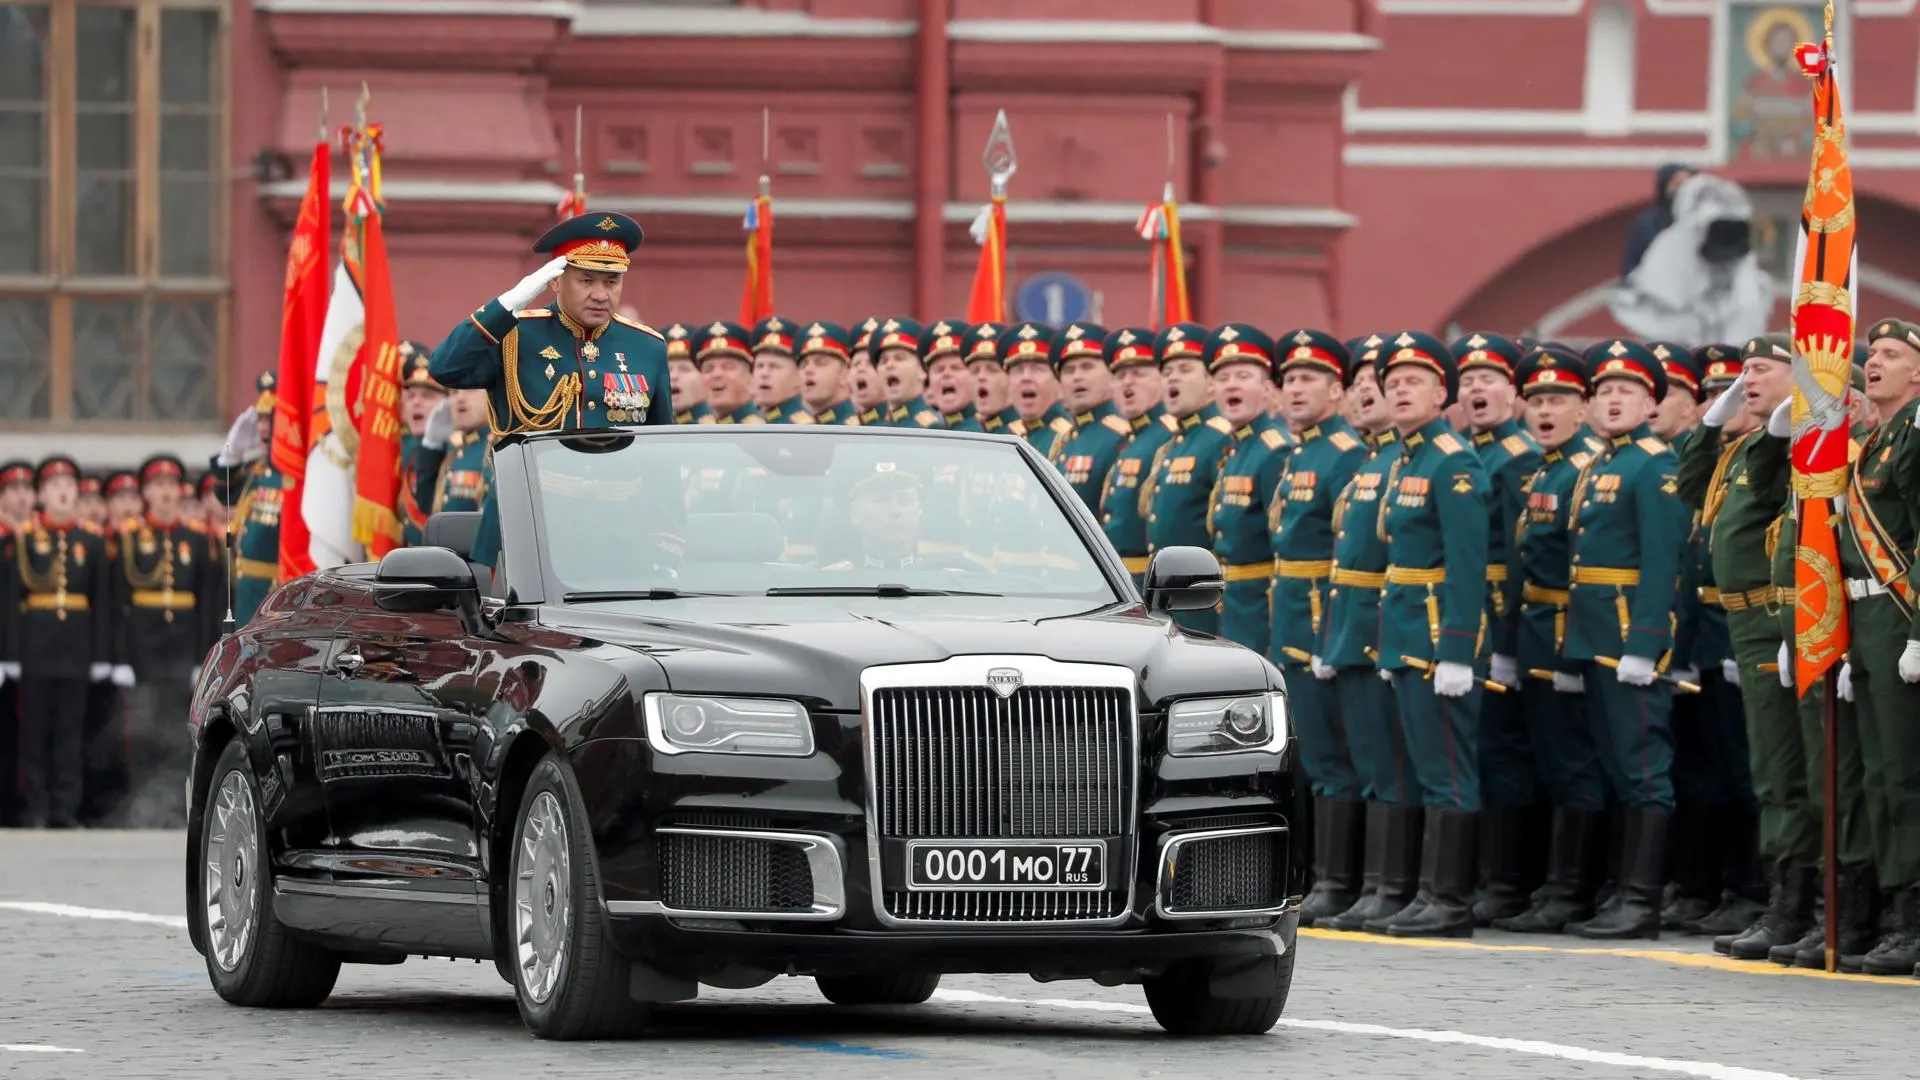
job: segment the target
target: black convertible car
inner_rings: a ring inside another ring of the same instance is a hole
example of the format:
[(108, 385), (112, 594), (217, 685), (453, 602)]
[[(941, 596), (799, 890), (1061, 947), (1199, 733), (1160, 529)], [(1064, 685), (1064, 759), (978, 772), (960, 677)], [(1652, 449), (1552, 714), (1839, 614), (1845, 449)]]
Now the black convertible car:
[(536, 1036), (609, 1037), (644, 1028), (650, 1003), (693, 999), (699, 985), (747, 989), (782, 975), (808, 976), (841, 1005), (924, 1003), (944, 973), (1027, 973), (1035, 979), (1141, 983), (1156, 1019), (1174, 1033), (1260, 1033), (1277, 1022), (1291, 983), (1302, 873), (1290, 858), (1290, 726), (1278, 671), (1253, 651), (1177, 628), (1167, 611), (1214, 605), (1224, 585), (1212, 553), (1188, 547), (1158, 551), (1138, 589), (1092, 516), (1039, 454), (1010, 436), (825, 427), (706, 426), (504, 437), (494, 451), (503, 547), (500, 571), (468, 561), (478, 514), (436, 515), (424, 546), (290, 580), (210, 655), (195, 695), (185, 885), (191, 935), (219, 995), (235, 1004), (288, 1007), (322, 1003), (344, 963), (397, 964), (410, 955), (493, 960)]

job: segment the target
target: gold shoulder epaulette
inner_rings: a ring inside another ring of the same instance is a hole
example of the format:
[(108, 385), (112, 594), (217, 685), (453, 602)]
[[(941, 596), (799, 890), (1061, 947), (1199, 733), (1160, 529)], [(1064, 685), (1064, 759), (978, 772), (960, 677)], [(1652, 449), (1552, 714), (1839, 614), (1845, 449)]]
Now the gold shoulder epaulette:
[(517, 310), (513, 313), (516, 318), (546, 318), (551, 317), (553, 313), (551, 309), (543, 308), (529, 309)]
[(1233, 434), (1233, 424), (1224, 417), (1216, 415), (1205, 422), (1208, 427), (1222, 434)]
[(790, 423), (796, 425), (810, 425), (816, 423), (815, 419), (810, 413), (803, 411), (796, 411), (790, 418)]
[(940, 414), (933, 410), (922, 410), (914, 415), (914, 419), (920, 426), (928, 428), (936, 427), (941, 421)]
[(616, 313), (613, 317), (615, 321), (623, 325), (643, 332), (663, 341), (666, 339), (662, 333), (643, 323)]
[(1105, 416), (1101, 421), (1102, 425), (1122, 436), (1127, 436), (1131, 434), (1132, 430), (1131, 424), (1123, 417), (1116, 414)]
[(1581, 450), (1569, 455), (1568, 460), (1578, 469), (1584, 469), (1592, 462), (1594, 455), (1590, 451)]
[(1634, 444), (1649, 454), (1655, 455), (1666, 452), (1669, 448), (1667, 443), (1655, 436), (1648, 436), (1636, 440)]
[(1071, 433), (1074, 426), (1071, 420), (1066, 417), (1055, 417), (1049, 423), (1050, 430), (1060, 435), (1065, 435)]
[(858, 414), (850, 414), (841, 422), (841, 426), (861, 426), (862, 422)]
[(1024, 438), (1028, 432), (1024, 420), (1016, 418), (1008, 422), (1006, 426), (1007, 432), (1017, 437)]
[(1350, 433), (1343, 431), (1336, 431), (1329, 438), (1331, 442), (1339, 451), (1344, 452), (1350, 451), (1362, 445), (1360, 440)]
[(746, 416), (739, 422), (745, 424), (765, 424), (766, 420), (763, 416), (757, 413), (753, 413)]
[(1285, 444), (1285, 437), (1280, 431), (1269, 428), (1260, 433), (1261, 440), (1268, 449), (1278, 449)]
[(1606, 447), (1606, 443), (1595, 436), (1588, 435), (1583, 442), (1586, 449), (1590, 454), (1597, 454), (1603, 452)]
[(1169, 413), (1163, 413), (1159, 418), (1160, 423), (1170, 432), (1177, 434), (1180, 429), (1179, 420)]
[(1433, 438), (1433, 445), (1443, 453), (1450, 455), (1460, 453), (1466, 450), (1466, 446), (1455, 434), (1448, 432), (1442, 432)]
[(1517, 457), (1528, 453), (1532, 448), (1526, 437), (1520, 434), (1516, 433), (1501, 439), (1501, 446), (1511, 455)]

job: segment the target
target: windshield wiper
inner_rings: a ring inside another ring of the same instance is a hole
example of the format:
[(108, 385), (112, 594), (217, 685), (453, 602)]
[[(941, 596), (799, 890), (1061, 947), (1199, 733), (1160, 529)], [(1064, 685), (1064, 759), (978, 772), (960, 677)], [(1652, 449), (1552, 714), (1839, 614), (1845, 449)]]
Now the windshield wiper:
[(937, 589), (922, 589), (894, 583), (884, 583), (873, 586), (834, 586), (776, 587), (768, 589), (764, 595), (771, 597), (800, 597), (867, 596), (889, 598), (906, 597), (951, 596), (994, 597), (1003, 595), (998, 593)]
[(563, 595), (563, 603), (581, 603), (679, 599), (692, 597), (731, 596), (745, 595), (740, 593), (685, 591), (673, 588), (656, 587), (642, 590), (611, 590), (570, 592)]

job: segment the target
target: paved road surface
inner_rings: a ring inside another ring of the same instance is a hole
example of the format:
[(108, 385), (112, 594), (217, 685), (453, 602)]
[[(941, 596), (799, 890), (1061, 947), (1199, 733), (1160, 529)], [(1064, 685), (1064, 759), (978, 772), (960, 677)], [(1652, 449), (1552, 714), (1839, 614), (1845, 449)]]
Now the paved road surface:
[(1307, 931), (1287, 1017), (1269, 1036), (1190, 1042), (1165, 1036), (1148, 1015), (1138, 989), (996, 977), (948, 977), (935, 1001), (919, 1007), (840, 1009), (825, 1004), (807, 979), (780, 979), (753, 991), (704, 991), (700, 1002), (660, 1007), (654, 1036), (636, 1043), (558, 1044), (536, 1042), (521, 1028), (509, 990), (488, 964), (414, 959), (400, 966), (348, 966), (324, 1008), (302, 1012), (244, 1011), (213, 995), (181, 918), (181, 837), (178, 832), (0, 833), (0, 1078), (209, 1077), (504, 1078), (662, 1075), (678, 1079), (831, 1076), (838, 1080), (1119, 1080), (1123, 1078), (1611, 1078), (1692, 1076), (1720, 1080), (1920, 1076), (1920, 982), (1790, 973), (1719, 960), (1696, 939), (1677, 939), (1624, 950), (1584, 948), (1571, 939), (1486, 935), (1469, 942), (1413, 945)]

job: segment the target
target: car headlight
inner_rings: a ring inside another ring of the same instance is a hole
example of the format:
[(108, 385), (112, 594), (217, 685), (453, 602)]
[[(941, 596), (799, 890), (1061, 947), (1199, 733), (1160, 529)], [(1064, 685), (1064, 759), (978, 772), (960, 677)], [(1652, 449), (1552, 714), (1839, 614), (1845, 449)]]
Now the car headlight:
[(649, 742), (656, 752), (666, 754), (693, 752), (771, 756), (809, 756), (815, 751), (811, 720), (805, 708), (794, 700), (695, 696), (667, 693), (649, 693), (643, 701)]
[(1277, 753), (1284, 749), (1289, 737), (1289, 720), (1285, 695), (1277, 691), (1234, 696), (1177, 701), (1168, 708), (1167, 751), (1174, 756), (1200, 756), (1253, 751)]

